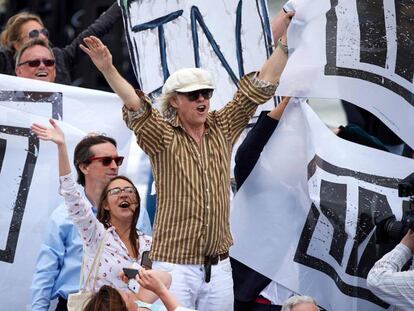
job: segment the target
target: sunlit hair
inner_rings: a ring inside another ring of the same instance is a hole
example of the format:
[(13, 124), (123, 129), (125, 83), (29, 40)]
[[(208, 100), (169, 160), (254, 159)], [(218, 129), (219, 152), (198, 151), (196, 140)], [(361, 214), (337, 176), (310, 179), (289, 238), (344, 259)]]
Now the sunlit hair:
[(94, 293), (93, 295), (87, 303), (82, 310), (85, 311), (128, 311), (126, 304), (123, 299), (120, 293), (116, 289), (112, 287), (107, 285), (103, 285), (98, 292)]
[(35, 21), (39, 23), (43, 28), (44, 25), (41, 19), (38, 15), (26, 12), (20, 12), (9, 18), (3, 30), (0, 35), (0, 44), (5, 48), (16, 54), (16, 51), (13, 45), (20, 40), (20, 33), (22, 25), (29, 21)]
[(138, 235), (135, 229), (138, 219), (140, 211), (140, 197), (138, 191), (132, 181), (128, 178), (120, 175), (113, 178), (104, 188), (101, 194), (99, 201), (97, 212), (97, 218), (100, 222), (104, 224), (105, 228), (108, 228), (110, 225), (111, 216), (109, 211), (104, 208), (108, 203), (108, 189), (110, 189), (113, 181), (120, 179), (126, 181), (131, 184), (134, 189), (136, 197), (136, 202), (132, 202), (137, 204), (133, 216), (131, 224), (130, 231), (129, 239), (133, 248), (133, 253), (134, 251), (133, 257), (138, 257), (138, 250), (137, 245)]
[(172, 93), (163, 94), (161, 93), (156, 99), (156, 101), (160, 108), (161, 113), (162, 113), (165, 118), (169, 119), (175, 115), (176, 109), (171, 106), (170, 101), (175, 95), (176, 97), (176, 92), (170, 92)]
[(320, 311), (319, 307), (317, 305), (316, 301), (311, 297), (307, 296), (303, 296), (295, 295), (286, 300), (283, 305), (281, 311), (291, 311), (294, 306), (306, 303), (311, 303), (315, 305), (315, 309), (316, 311)]
[(31, 48), (35, 46), (41, 46), (47, 48), (51, 54), (51, 56), (54, 60), (55, 59), (53, 51), (48, 43), (48, 42), (45, 41), (40, 39), (32, 39), (23, 44), (23, 45), (19, 50), (16, 55), (16, 68), (20, 61), (21, 57), (27, 49)]
[(96, 145), (106, 143), (110, 143), (116, 147), (117, 147), (116, 140), (112, 138), (104, 135), (90, 134), (84, 138), (76, 145), (74, 153), (74, 165), (76, 169), (78, 177), (77, 182), (85, 188), (85, 176), (81, 170), (79, 166), (82, 164), (89, 164), (92, 162), (88, 159), (96, 155), (92, 153), (91, 148)]

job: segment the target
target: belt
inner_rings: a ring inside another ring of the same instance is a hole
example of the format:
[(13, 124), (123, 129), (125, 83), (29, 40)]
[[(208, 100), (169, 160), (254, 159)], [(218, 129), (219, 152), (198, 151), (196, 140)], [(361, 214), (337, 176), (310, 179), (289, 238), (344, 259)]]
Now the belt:
[(208, 283), (210, 282), (211, 276), (211, 266), (213, 265), (217, 265), (219, 261), (226, 259), (229, 257), (229, 253), (227, 252), (224, 253), (215, 255), (205, 256), (204, 262), (205, 278), (205, 282)]
[(229, 252), (224, 252), (226, 253), (219, 254), (217, 255), (205, 256), (204, 263), (210, 263), (212, 265), (217, 265), (219, 261), (221, 261), (228, 258), (229, 256)]

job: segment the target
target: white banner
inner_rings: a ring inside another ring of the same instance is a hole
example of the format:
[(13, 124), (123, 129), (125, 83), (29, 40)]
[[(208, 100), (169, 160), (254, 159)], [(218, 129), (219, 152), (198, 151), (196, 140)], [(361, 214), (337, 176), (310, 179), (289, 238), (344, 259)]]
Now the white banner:
[(397, 182), (414, 171), (414, 160), (405, 158), (343, 140), (334, 135), (320, 120), (307, 104), (292, 100), (276, 130), (265, 147), (256, 166), (235, 197), (232, 204), (231, 226), (235, 242), (231, 250), (231, 255), (248, 266), (296, 292), (315, 297), (320, 305), (329, 311), (380, 310), (388, 307), (366, 288), (366, 275), (376, 259), (374, 222), (381, 216), (393, 214), (401, 220), (404, 204), (406, 208), (408, 198), (399, 198), (397, 192)]
[[(136, 75), (143, 91), (154, 95), (162, 86), (171, 73), (183, 67), (200, 67), (212, 72), (217, 88), (212, 99), (212, 109), (218, 109), (231, 99), (236, 90), (237, 81), (246, 73), (259, 70), (271, 52), (271, 34), (267, 12), (267, 4), (265, 0), (250, 1), (228, 0), (216, 0), (206, 1), (202, 0), (152, 1), (132, 1), (118, 0), (122, 9), (130, 54)], [(272, 100), (267, 107), (272, 107)]]
[(414, 35), (412, 24), (414, 2), (359, 0), (320, 1), (298, 0), (291, 0), (290, 4), (295, 8), (296, 14), (292, 21), (288, 34), (290, 56), (278, 90), (278, 94), (300, 97), (336, 98), (344, 99), (369, 111), (379, 118), (409, 145), (414, 148), (414, 106), (414, 86), (413, 82), (414, 66)]
[[(0, 209), (0, 292), (1, 306), (7, 306), (7, 310), (30, 310), (30, 286), (39, 249), (50, 213), (63, 201), (58, 194), (57, 148), (53, 143), (40, 141), (30, 133), (30, 125), (34, 122), (47, 125), (50, 117), (60, 120), (60, 125), (65, 133), (71, 159), (76, 144), (89, 132), (105, 133), (117, 140), (119, 154), (127, 157), (119, 173), (126, 174), (139, 184), (146, 184), (146, 180), (139, 180), (136, 171), (140, 157), (135, 142), (131, 145), (132, 134), (122, 120), (120, 99), (114, 94), (44, 82), (0, 75), (0, 192), (1, 196)], [(147, 178), (147, 174), (141, 174), (139, 178)]]

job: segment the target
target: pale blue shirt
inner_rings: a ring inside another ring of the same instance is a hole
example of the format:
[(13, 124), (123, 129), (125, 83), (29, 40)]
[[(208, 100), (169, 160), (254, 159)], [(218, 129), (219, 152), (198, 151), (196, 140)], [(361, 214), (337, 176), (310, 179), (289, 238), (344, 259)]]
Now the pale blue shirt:
[[(32, 301), (32, 311), (40, 310), (45, 311), (49, 309), (50, 302), (59, 297), (67, 299), (69, 294), (78, 291), (79, 287), (79, 280), (82, 257), (82, 242), (77, 229), (68, 215), (66, 206), (63, 202), (50, 216), (44, 241), (40, 248), (40, 252), (37, 259), (36, 268), (33, 278), (31, 287)], [(151, 235), (151, 227), (148, 214), (145, 208), (141, 208), (140, 215), (138, 220), (137, 227), (140, 231), (147, 235)], [(89, 200), (85, 196), (85, 202), (88, 202), (96, 215), (96, 210), (91, 204)]]

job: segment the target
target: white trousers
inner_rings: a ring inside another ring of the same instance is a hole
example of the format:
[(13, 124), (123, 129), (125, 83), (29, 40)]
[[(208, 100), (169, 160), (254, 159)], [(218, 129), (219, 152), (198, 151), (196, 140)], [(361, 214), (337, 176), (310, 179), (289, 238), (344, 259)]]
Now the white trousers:
[(176, 264), (157, 261), (153, 262), (152, 269), (161, 270), (171, 273), (172, 277), (172, 283), (169, 291), (175, 296), (184, 307), (194, 309), (201, 311), (233, 311), (234, 298), (232, 272), (229, 257), (217, 263), (217, 265), (211, 265), (211, 278), (209, 283), (205, 283), (205, 273), (203, 265), (196, 265)]

